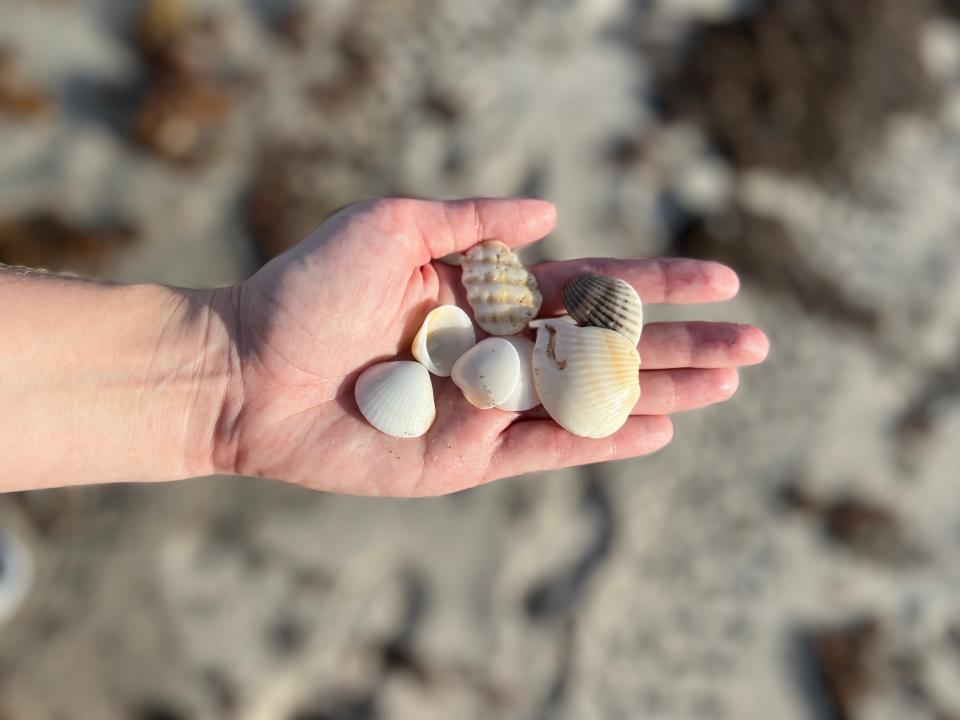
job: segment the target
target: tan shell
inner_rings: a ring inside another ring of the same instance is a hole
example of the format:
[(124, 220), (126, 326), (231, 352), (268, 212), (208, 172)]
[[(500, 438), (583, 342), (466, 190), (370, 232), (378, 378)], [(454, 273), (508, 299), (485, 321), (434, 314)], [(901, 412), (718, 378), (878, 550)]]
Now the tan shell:
[(615, 433), (626, 421), (640, 396), (639, 371), (640, 359), (635, 345), (621, 334), (604, 328), (575, 326), (559, 320), (548, 320), (539, 327), (533, 357), (534, 381), (541, 403), (552, 418), (569, 432), (582, 437), (601, 438)]
[(572, 279), (563, 286), (562, 293), (564, 305), (571, 316), (582, 326), (596, 326), (616, 331), (629, 338), (635, 346), (639, 342), (643, 323), (643, 312), (642, 303), (635, 289), (628, 283), (618, 278), (593, 274), (585, 274)]
[(534, 277), (507, 246), (497, 241), (486, 241), (472, 248), (465, 256), (462, 263), (462, 280), (467, 292), (467, 298), (473, 310), (477, 324), (491, 335), (511, 335), (521, 332), (529, 321), (536, 317), (542, 302), (542, 297)]

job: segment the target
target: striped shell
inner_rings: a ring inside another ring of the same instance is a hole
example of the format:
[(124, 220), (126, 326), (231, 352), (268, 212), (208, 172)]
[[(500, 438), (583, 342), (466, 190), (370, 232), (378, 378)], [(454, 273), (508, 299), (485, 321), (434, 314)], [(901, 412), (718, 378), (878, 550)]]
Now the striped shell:
[(355, 398), (361, 413), (372, 426), (388, 435), (404, 438), (421, 436), (428, 431), (436, 416), (432, 384), (429, 372), (422, 364), (412, 361), (392, 361), (372, 365), (361, 373), (355, 385)]
[(534, 381), (541, 403), (552, 418), (566, 430), (581, 437), (600, 438), (613, 434), (625, 423), (640, 396), (639, 371), (640, 359), (635, 345), (619, 333), (604, 328), (575, 326), (563, 321), (551, 320), (543, 323), (538, 329), (533, 358)]
[(642, 303), (637, 293), (630, 284), (620, 279), (596, 274), (585, 274), (572, 279), (563, 286), (562, 293), (564, 305), (571, 316), (582, 326), (596, 326), (616, 331), (628, 338), (635, 345), (639, 342), (643, 323), (643, 314)]
[(521, 332), (529, 321), (536, 317), (542, 302), (542, 297), (534, 277), (507, 246), (497, 241), (487, 241), (473, 247), (464, 257), (462, 264), (462, 280), (467, 292), (467, 298), (479, 326), (491, 335), (511, 335)]

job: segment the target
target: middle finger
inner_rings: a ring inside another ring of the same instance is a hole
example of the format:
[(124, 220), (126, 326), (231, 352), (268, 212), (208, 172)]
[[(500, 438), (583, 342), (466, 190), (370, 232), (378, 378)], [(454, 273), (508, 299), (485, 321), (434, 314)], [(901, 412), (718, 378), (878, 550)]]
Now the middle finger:
[(754, 326), (729, 323), (699, 322), (665, 322), (645, 324), (638, 347), (641, 358), (641, 370), (679, 368), (723, 368), (757, 364), (765, 358), (769, 349), (769, 342), (763, 332)]

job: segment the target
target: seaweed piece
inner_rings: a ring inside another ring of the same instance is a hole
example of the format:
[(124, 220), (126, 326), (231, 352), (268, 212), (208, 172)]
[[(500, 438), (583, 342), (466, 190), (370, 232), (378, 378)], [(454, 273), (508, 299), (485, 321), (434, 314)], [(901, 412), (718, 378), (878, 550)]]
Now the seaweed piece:
[(78, 272), (92, 272), (98, 270), (117, 252), (132, 242), (137, 236), (137, 232), (132, 226), (122, 223), (87, 225), (74, 224), (52, 211), (42, 211), (19, 218), (5, 220), (0, 218), (0, 263), (53, 270), (64, 270)]
[(859, 156), (873, 149), (887, 119), (899, 113), (927, 109), (936, 103), (940, 94), (924, 70), (919, 50), (922, 30), (936, 10), (935, 0), (770, 0), (748, 16), (701, 25), (688, 52), (676, 67), (664, 69), (661, 101), (668, 118), (696, 118), (708, 129), (721, 151), (740, 167), (761, 167), (822, 179), (845, 179)]
[(865, 698), (881, 687), (880, 659), (883, 636), (880, 621), (871, 617), (863, 617), (841, 625), (827, 626), (803, 632), (802, 636), (816, 671), (816, 676), (829, 712), (829, 716), (835, 720), (854, 720)]
[(33, 118), (49, 111), (53, 105), (53, 101), (47, 92), (29, 83), (18, 70), (16, 52), (10, 48), (0, 47), (0, 117), (5, 116), (20, 120)]

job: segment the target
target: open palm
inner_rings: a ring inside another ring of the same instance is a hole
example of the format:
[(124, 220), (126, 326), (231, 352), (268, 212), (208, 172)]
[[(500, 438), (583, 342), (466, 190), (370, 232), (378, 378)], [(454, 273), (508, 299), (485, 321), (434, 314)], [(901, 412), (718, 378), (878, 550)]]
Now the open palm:
[[(612, 437), (596, 441), (574, 437), (545, 417), (541, 409), (522, 413), (474, 409), (449, 380), (433, 378), (438, 417), (424, 437), (401, 440), (378, 432), (361, 418), (352, 393), (357, 375), (370, 364), (405, 354), (424, 316), (438, 304), (457, 303), (469, 311), (460, 285), (460, 270), (431, 261), (491, 238), (516, 248), (542, 238), (555, 226), (555, 211), (551, 204), (536, 200), (471, 200), (447, 202), (390, 199), (365, 202), (340, 211), (297, 247), (274, 260), (232, 291), (231, 311), (238, 363), (230, 382), (228, 401), (219, 431), (217, 455), (226, 468), (238, 473), (278, 478), (319, 489), (358, 494), (413, 496), (448, 493), (507, 475), (647, 454), (667, 444), (673, 435), (668, 413), (702, 406), (731, 397), (737, 386), (736, 366), (761, 361), (767, 352), (767, 340), (756, 327), (711, 323), (664, 323), (647, 325), (640, 344), (642, 397), (626, 425)], [(586, 271), (619, 276), (635, 286), (644, 302), (709, 302), (731, 298), (739, 287), (735, 274), (721, 265), (690, 260), (595, 260), (544, 263), (532, 268), (544, 296), (543, 315), (561, 312), (559, 290), (567, 279)]]

